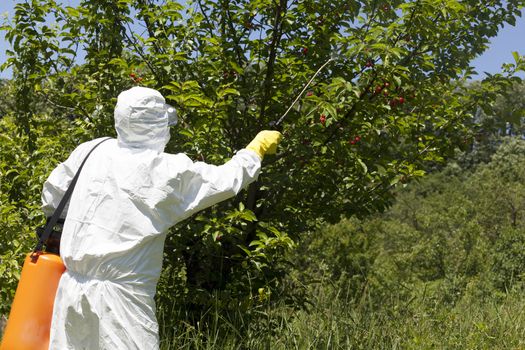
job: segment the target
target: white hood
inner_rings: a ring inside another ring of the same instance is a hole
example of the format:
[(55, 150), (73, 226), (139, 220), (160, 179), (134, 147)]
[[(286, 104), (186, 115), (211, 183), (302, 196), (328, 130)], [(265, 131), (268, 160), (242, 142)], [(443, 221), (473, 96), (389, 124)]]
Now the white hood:
[(142, 87), (134, 87), (119, 94), (114, 112), (115, 126), (118, 136), (119, 145), (127, 147), (152, 149), (161, 152), (163, 151), (170, 138), (168, 110), (170, 106), (165, 104), (165, 99), (159, 92), (153, 89)]

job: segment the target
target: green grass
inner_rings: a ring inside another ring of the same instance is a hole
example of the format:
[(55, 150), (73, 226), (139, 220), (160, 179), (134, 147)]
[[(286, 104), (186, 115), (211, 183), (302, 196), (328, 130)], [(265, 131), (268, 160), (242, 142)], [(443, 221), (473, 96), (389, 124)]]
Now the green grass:
[(374, 304), (366, 294), (359, 300), (351, 300), (342, 289), (336, 290), (333, 286), (321, 284), (311, 296), (313, 305), (307, 310), (293, 311), (283, 306), (276, 306), (258, 311), (259, 317), (246, 320), (240, 314), (227, 318), (215, 314), (211, 322), (191, 326), (182, 322), (159, 319), (164, 334), (171, 334), (163, 339), (161, 349), (287, 349), (477, 349), (525, 349), (525, 298), (518, 292), (481, 302), (469, 297), (453, 306), (441, 305), (422, 293), (408, 302), (403, 301)]

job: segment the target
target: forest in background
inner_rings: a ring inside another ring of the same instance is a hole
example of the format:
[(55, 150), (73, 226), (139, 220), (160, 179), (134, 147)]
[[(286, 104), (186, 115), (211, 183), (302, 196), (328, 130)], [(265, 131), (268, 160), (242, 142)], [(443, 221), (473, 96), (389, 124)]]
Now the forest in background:
[(298, 323), (303, 328), (306, 321), (319, 332), (308, 336), (306, 330), (298, 339), (308, 339), (306, 348), (397, 349), (521, 349), (525, 344), (523, 298), (525, 271), (524, 246), (525, 242), (524, 219), (525, 192), (523, 167), (525, 143), (521, 137), (507, 137), (494, 142), (498, 145), (494, 153), (463, 154), (440, 171), (429, 175), (417, 184), (412, 183), (398, 193), (395, 204), (384, 213), (365, 220), (351, 219), (327, 228), (310, 237), (297, 258), (300, 276), (313, 276), (309, 291), (315, 313), (300, 315)]

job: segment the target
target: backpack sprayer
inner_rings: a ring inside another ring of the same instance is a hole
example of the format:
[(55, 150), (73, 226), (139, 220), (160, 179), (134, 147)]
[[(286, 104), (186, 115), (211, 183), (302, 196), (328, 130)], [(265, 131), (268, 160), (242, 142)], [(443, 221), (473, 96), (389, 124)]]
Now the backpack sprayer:
[[(6, 327), (0, 346), (0, 350), (47, 350), (49, 346), (50, 329), (55, 296), (61, 276), (66, 269), (58, 253), (59, 247), (55, 245), (59, 242), (60, 233), (55, 228), (65, 207), (71, 196), (83, 166), (94, 149), (111, 138), (105, 138), (91, 149), (81, 164), (51, 218), (48, 219), (44, 229), (40, 231), (39, 240), (35, 249), (26, 256)], [(58, 234), (58, 239), (53, 235)]]

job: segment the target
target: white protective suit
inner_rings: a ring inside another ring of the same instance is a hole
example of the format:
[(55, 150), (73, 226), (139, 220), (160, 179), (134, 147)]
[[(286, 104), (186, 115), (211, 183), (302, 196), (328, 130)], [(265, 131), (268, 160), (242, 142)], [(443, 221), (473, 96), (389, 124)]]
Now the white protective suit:
[[(168, 154), (162, 152), (169, 139), (168, 118), (164, 98), (155, 90), (138, 87), (120, 93), (115, 110), (115, 122), (118, 138), (106, 141), (93, 152), (83, 168), (71, 198), (61, 240), (61, 257), (67, 269), (60, 281), (55, 301), (51, 330), (50, 349), (56, 350), (75, 349), (141, 350), (158, 348), (158, 327), (155, 315), (154, 295), (161, 270), (164, 243), (167, 229), (196, 212), (233, 196), (257, 178), (262, 161), (254, 151), (243, 149), (221, 167), (192, 161), (184, 154)], [(66, 161), (53, 170), (45, 184), (42, 195), (44, 211), (48, 217), (53, 213), (81, 162), (92, 147), (102, 139), (98, 139), (79, 145)]]

